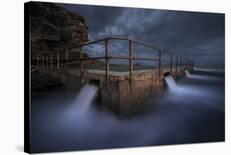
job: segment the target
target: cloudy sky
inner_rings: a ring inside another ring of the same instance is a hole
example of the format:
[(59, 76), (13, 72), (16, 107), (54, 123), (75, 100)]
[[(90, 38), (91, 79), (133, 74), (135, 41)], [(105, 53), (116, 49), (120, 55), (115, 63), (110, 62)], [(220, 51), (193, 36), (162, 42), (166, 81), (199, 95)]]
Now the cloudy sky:
[[(87, 25), (89, 28), (89, 39), (93, 40), (101, 38), (105, 36), (124, 36), (136, 39), (158, 47), (164, 49), (165, 52), (173, 52), (186, 58), (193, 59), (196, 65), (209, 65), (224, 66), (224, 23), (225, 21), (224, 14), (189, 12), (176, 11), (132, 8), (111, 7), (70, 4), (62, 4), (62, 6), (74, 12), (78, 12), (85, 17)], [(120, 49), (128, 44), (126, 43), (115, 43), (115, 52), (120, 53), (126, 53), (128, 52)], [(95, 49), (100, 49), (101, 45), (97, 45), (99, 46), (92, 48), (96, 50), (91, 55), (100, 55), (101, 51)], [(149, 56), (150, 52), (148, 54), (144, 49), (136, 47), (141, 54)]]

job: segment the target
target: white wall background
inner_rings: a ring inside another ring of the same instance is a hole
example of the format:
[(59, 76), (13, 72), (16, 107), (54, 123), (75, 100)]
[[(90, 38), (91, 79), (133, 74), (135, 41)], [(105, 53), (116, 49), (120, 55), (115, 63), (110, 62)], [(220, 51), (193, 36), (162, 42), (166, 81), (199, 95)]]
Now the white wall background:
[[(24, 60), (23, 56), (24, 50), (23, 42), (24, 34), (23, 7), (25, 0), (3, 0), (0, 5), (0, 60), (0, 154), (24, 154), (23, 149), (23, 105), (24, 103), (23, 98), (24, 84), (23, 82), (24, 78), (23, 74), (24, 66)], [(231, 99), (230, 101), (231, 94), (230, 90), (231, 82), (230, 84), (231, 76), (230, 77), (231, 69), (231, 58), (230, 54), (231, 46), (231, 5), (228, 0), (151, 0), (83, 0), (48, 0), (53, 2), (57, 2), (104, 5), (125, 6), (135, 7), (164, 9), (177, 10), (197, 11), (216, 12), (226, 13), (226, 94), (226, 143), (211, 143), (187, 145), (182, 145), (160, 146), (140, 148), (104, 150), (94, 151), (81, 151), (58, 153), (52, 153), (55, 154), (70, 154), (89, 155), (96, 154), (105, 155), (109, 154), (116, 155), (118, 154), (133, 155), (159, 154), (157, 155), (170, 154), (184, 155), (187, 154), (207, 154), (211, 155), (224, 154), (231, 154), (231, 148), (230, 121), (231, 116), (230, 109)]]

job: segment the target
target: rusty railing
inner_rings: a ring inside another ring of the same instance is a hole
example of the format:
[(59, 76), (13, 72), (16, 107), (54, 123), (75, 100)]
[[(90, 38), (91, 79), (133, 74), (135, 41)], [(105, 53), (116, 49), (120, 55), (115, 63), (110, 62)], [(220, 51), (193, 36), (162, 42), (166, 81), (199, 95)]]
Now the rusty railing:
[[(170, 74), (173, 75), (174, 61), (174, 56), (175, 58), (175, 69), (176, 75), (178, 74), (179, 70), (182, 70), (182, 66), (187, 65), (193, 65), (193, 62), (189, 60), (185, 59), (182, 58), (182, 56), (174, 55), (173, 52), (169, 53), (167, 52), (163, 52), (163, 50), (157, 47), (147, 44), (143, 42), (128, 38), (124, 37), (105, 37), (105, 38), (94, 41), (88, 42), (76, 47), (77, 46), (64, 49), (65, 51), (65, 59), (60, 59), (60, 55), (58, 52), (56, 55), (42, 56), (37, 57), (37, 65), (42, 68), (47, 68), (44, 66), (49, 66), (50, 70), (54, 69), (54, 65), (57, 65), (57, 69), (59, 72), (60, 68), (64, 68), (62, 67), (68, 67), (68, 62), (72, 61), (74, 61), (69, 59), (68, 50), (74, 49), (75, 48), (79, 48), (80, 50), (79, 59), (75, 59), (80, 62), (80, 69), (79, 67), (81, 81), (83, 82), (84, 68), (84, 61), (93, 60), (97, 60), (101, 59), (105, 61), (105, 80), (107, 81), (109, 80), (110, 64), (109, 60), (113, 59), (124, 60), (128, 60), (128, 64), (129, 68), (128, 70), (129, 74), (129, 79), (131, 83), (132, 78), (133, 66), (133, 60), (151, 61), (154, 62), (154, 68), (158, 68), (158, 72), (159, 80), (161, 80), (161, 72), (163, 65), (163, 63), (167, 63), (170, 70)], [(109, 53), (109, 47), (110, 41), (114, 41), (112, 40), (120, 40), (127, 41), (128, 43), (128, 55), (126, 56), (110, 56)], [(83, 53), (82, 48), (86, 46), (95, 44), (100, 42), (104, 42), (104, 56), (96, 57), (83, 57)], [(135, 43), (151, 49), (152, 49), (153, 52), (159, 52), (156, 54), (158, 54), (157, 58), (137, 57), (133, 56), (132, 45)], [(155, 62), (157, 62), (158, 66), (158, 67), (155, 66)], [(169, 60), (164, 59), (169, 56)], [(163, 56), (165, 53), (166, 57)], [(63, 54), (63, 49), (62, 52)]]

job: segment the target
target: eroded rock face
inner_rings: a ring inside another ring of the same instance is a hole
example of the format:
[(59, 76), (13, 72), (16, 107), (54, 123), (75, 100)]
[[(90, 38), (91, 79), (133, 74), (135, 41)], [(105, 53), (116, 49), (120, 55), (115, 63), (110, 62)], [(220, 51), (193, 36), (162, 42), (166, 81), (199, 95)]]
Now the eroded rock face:
[(32, 53), (32, 57), (34, 58), (39, 55), (46, 53), (55, 53), (63, 49), (71, 47), (76, 46), (83, 43), (88, 41), (88, 29), (85, 23), (84, 17), (77, 13), (71, 12), (61, 7), (54, 3), (32, 2), (31, 5), (31, 37)]

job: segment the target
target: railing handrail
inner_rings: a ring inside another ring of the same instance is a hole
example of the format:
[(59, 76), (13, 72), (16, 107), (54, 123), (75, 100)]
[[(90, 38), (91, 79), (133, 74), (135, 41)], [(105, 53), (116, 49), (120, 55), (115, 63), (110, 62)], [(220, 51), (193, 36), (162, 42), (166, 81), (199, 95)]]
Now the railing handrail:
[(100, 42), (102, 42), (106, 40), (124, 40), (131, 41), (131, 42), (139, 44), (159, 51), (161, 50), (162, 52), (162, 49), (148, 44), (141, 41), (140, 41), (133, 39), (132, 39), (128, 37), (103, 37), (105, 38), (95, 40), (81, 44), (82, 45), (77, 45), (62, 49), (63, 50), (68, 50), (76, 48), (80, 48), (88, 45), (94, 44)]
[[(160, 51), (161, 51), (162, 54), (166, 54), (170, 56), (173, 53), (171, 52), (167, 52), (162, 49), (155, 46), (153, 46), (149, 44), (145, 43), (141, 41), (135, 40), (137, 39), (132, 39), (128, 37), (116, 37), (112, 36), (114, 37), (105, 37), (101, 39), (97, 39), (89, 42), (84, 43), (80, 45), (70, 46), (72, 47), (65, 48), (59, 51), (72, 50), (70, 49), (80, 48), (85, 46), (94, 44), (105, 41), (106, 40), (125, 40), (133, 42), (131, 43), (136, 43), (144, 46), (150, 48)], [(192, 63), (192, 61), (188, 59), (183, 59), (189, 61)], [(112, 57), (109, 59), (113, 59)], [(165, 62), (167, 62), (166, 59)], [(168, 62), (170, 62), (169, 60)]]
[[(83, 65), (84, 61), (93, 60), (104, 59), (105, 61), (105, 78), (107, 82), (109, 78), (110, 64), (109, 60), (112, 59), (125, 59), (129, 61), (129, 77), (130, 83), (132, 79), (133, 65), (132, 60), (154, 61), (152, 62), (158, 61), (159, 79), (160, 81), (161, 79), (161, 74), (162, 66), (166, 65), (165, 64), (161, 64), (167, 62), (170, 66), (170, 71), (172, 75), (172, 69), (174, 64), (176, 67), (176, 75), (178, 71), (178, 66), (181, 70), (182, 65), (186, 65), (185, 61), (189, 62), (193, 66), (193, 62), (186, 59), (183, 59), (182, 56), (177, 55), (173, 55), (173, 52), (167, 53), (169, 52), (165, 52), (160, 48), (156, 47), (137, 40), (126, 37), (104, 37), (106, 38), (99, 39), (92, 41), (76, 46), (74, 46), (60, 50), (61, 51), (65, 50), (66, 54), (66, 59), (62, 60), (60, 56), (60, 52), (56, 52), (56, 57), (58, 71), (60, 67), (64, 65), (64, 62), (69, 62), (69, 60), (68, 51), (75, 48), (80, 48), (79, 54), (79, 58), (77, 59), (80, 63), (80, 73), (81, 81), (83, 81), (83, 77), (84, 73)], [(109, 41), (110, 40), (123, 40), (128, 41), (128, 55), (126, 56), (111, 56), (108, 49)], [(99, 42), (104, 42), (104, 56), (94, 57), (84, 57), (83, 54), (82, 47), (98, 43)], [(149, 48), (154, 49), (153, 51), (158, 52), (157, 59), (154, 54), (154, 58), (146, 57), (139, 57), (133, 56), (132, 43), (139, 44)], [(49, 60), (48, 57), (42, 57), (42, 63), (43, 67), (46, 60), (47, 64)], [(167, 54), (167, 56), (170, 56), (170, 60), (166, 59), (163, 54)], [(51, 69), (53, 60), (51, 55), (51, 64)], [(173, 61), (174, 59), (175, 57), (175, 62)], [(39, 61), (39, 57), (37, 60)]]

